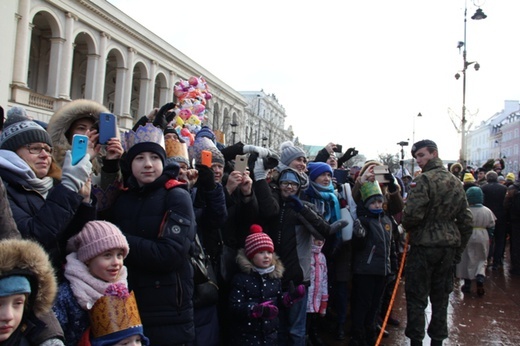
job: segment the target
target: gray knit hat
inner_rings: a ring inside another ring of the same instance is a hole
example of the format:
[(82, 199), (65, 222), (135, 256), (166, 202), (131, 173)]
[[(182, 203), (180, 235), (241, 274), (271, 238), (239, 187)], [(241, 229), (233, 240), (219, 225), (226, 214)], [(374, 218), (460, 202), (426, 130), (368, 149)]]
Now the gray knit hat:
[(290, 163), (299, 157), (306, 157), (306, 153), (305, 152), (302, 148), (294, 146), (294, 143), (290, 141), (286, 141), (288, 142), (283, 142), (280, 147), (281, 157), (280, 161), (285, 165), (289, 167)]
[(0, 137), (0, 149), (4, 149), (12, 151), (15, 151), (19, 148), (27, 144), (34, 143), (45, 143), (52, 147), (52, 142), (50, 136), (46, 130), (41, 126), (27, 117), (25, 109), (21, 107), (12, 107), (7, 113), (7, 119), (4, 125), (4, 129)]

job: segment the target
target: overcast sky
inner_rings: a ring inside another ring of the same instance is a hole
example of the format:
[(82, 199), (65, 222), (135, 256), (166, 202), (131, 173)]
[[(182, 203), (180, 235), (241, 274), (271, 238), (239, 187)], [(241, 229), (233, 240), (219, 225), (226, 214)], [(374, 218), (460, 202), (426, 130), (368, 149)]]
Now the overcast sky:
[[(463, 66), (462, 54), (457, 47), (457, 42), (464, 40), (464, 14), (465, 0), (399, 0), (395, 1), (381, 0), (365, 1), (325, 0), (319, 1), (265, 0), (261, 1), (227, 0), (170, 1), (160, 0), (108, 0), (114, 5), (178, 49), (236, 90), (261, 90), (275, 94), (287, 113), (286, 126), (292, 125), (295, 133), (304, 144), (324, 145), (331, 141), (347, 147), (354, 146), (369, 159), (380, 153), (397, 153), (400, 147), (395, 143), (413, 139), (415, 121), (415, 141), (428, 137), (438, 143), (441, 159), (458, 159), (461, 138), (450, 119), (450, 114), (459, 127), (462, 110), (462, 78), (456, 80), (454, 76)], [(504, 109), (504, 100), (520, 100), (520, 82), (519, 0), (501, 0), (473, 1), (467, 0), (467, 61), (478, 61), (480, 69), (477, 73), (471, 66), (467, 72), (466, 101), (468, 120), (477, 123)], [(476, 22), (470, 18), (477, 9), (479, 4), (488, 18)], [(420, 112), (423, 118), (415, 117)]]

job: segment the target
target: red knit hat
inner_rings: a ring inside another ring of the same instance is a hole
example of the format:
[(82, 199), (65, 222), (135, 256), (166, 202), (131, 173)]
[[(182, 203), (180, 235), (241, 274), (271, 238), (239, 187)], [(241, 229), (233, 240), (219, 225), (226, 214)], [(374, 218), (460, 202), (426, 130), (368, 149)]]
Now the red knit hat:
[(274, 252), (274, 246), (273, 242), (269, 236), (263, 232), (262, 227), (256, 224), (252, 224), (250, 228), (250, 235), (246, 238), (245, 243), (245, 253), (248, 258), (251, 259), (258, 253), (264, 251)]

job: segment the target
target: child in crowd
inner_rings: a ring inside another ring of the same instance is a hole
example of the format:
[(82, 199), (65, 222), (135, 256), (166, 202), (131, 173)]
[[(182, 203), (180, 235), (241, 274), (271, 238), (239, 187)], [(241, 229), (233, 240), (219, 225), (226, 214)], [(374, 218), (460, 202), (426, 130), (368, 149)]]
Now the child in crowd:
[(231, 325), (233, 345), (277, 345), (278, 315), (278, 303), (282, 301), (281, 280), (284, 268), (278, 257), (274, 252), (274, 246), (270, 237), (264, 233), (260, 225), (252, 225), (250, 229), (251, 233), (245, 240), (245, 249), (240, 249), (236, 259), (241, 271), (233, 277), (229, 303), (233, 321)]
[(149, 339), (144, 336), (143, 332), (143, 328), (138, 310), (137, 303), (134, 294), (129, 292), (125, 284), (119, 283), (109, 285), (104, 296), (98, 299), (92, 308), (89, 312), (91, 323), (91, 327), (84, 333), (82, 338), (77, 346), (118, 346), (149, 345)]
[(310, 285), (308, 290), (307, 311), (307, 329), (310, 340), (313, 346), (319, 346), (324, 344), (319, 335), (318, 322), (319, 324), (318, 316), (324, 317), (326, 313), (328, 301), (328, 289), (327, 266), (327, 262), (325, 256), (321, 251), (324, 243), (324, 241), (319, 239), (313, 239), (311, 263), (311, 276)]
[(46, 332), (47, 326), (39, 319), (44, 313), (52, 312), (51, 307), (57, 291), (57, 284), (52, 265), (46, 252), (38, 243), (28, 240), (9, 239), (0, 241), (0, 345), (64, 345), (60, 339), (50, 339), (44, 343), (36, 342), (42, 334)]
[(366, 181), (360, 188), (362, 203), (358, 205), (357, 211), (358, 219), (354, 224), (353, 263), (353, 281), (351, 315), (352, 320), (351, 331), (351, 339), (349, 345), (353, 346), (362, 345), (374, 345), (377, 337), (376, 330), (377, 316), (386, 284), (386, 278), (391, 272), (391, 261), (392, 221), (383, 213), (383, 195), (378, 182)]
[(111, 284), (117, 283), (127, 288), (127, 271), (123, 263), (124, 258), (128, 255), (129, 249), (128, 242), (120, 230), (112, 223), (105, 221), (90, 221), (83, 227), (82, 231), (70, 240), (68, 246), (71, 253), (67, 255), (64, 274), (66, 281), (59, 285), (58, 296), (53, 309), (64, 331), (67, 345), (76, 346), (84, 333), (90, 325), (89, 310), (93, 308), (97, 300), (104, 296)]

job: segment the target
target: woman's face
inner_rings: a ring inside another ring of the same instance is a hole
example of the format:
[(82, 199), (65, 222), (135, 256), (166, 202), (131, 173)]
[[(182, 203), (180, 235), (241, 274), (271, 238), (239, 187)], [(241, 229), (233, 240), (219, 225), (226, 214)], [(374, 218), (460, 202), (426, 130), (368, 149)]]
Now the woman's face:
[(307, 159), (306, 158), (302, 156), (303, 157), (299, 157), (292, 161), (289, 165), (289, 167), (294, 169), (300, 173), (305, 172), (306, 168)]
[(136, 155), (132, 162), (131, 166), (132, 174), (136, 179), (140, 187), (141, 186), (154, 182), (157, 178), (161, 176), (163, 172), (163, 164), (160, 156), (153, 152), (143, 152), (137, 155)]
[(36, 176), (40, 179), (47, 176), (51, 166), (52, 160), (52, 148), (48, 144), (44, 143), (30, 143), (32, 144), (25, 145), (21, 147), (16, 150), (16, 154), (24, 160), (31, 168), (34, 172)]
[(70, 136), (69, 141), (72, 142), (72, 138), (74, 134), (78, 134), (85, 135), (87, 131), (91, 129), (94, 124), (94, 123), (93, 119), (89, 118), (84, 118), (76, 120), (71, 126), (70, 129)]
[(24, 309), (26, 298), (26, 294), (17, 294), (4, 297), (0, 297), (0, 343), (2, 343), (10, 337), (13, 333), (19, 326), (23, 317)]
[(329, 186), (332, 180), (332, 176), (331, 176), (330, 172), (324, 172), (315, 179), (315, 183), (319, 185), (327, 187), (328, 186)]

